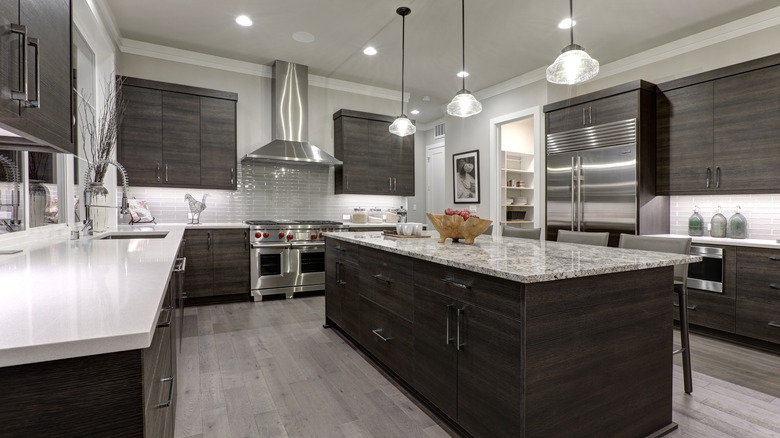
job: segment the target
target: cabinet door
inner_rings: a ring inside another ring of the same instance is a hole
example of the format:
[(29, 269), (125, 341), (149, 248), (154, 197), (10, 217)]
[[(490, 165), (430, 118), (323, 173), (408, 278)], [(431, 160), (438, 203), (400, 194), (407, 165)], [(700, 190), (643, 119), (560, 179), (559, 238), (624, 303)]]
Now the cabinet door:
[(335, 122), (340, 125), (336, 131), (341, 132), (341, 136), (336, 136), (335, 141), (340, 144), (335, 147), (337, 151), (341, 148), (341, 156), (336, 156), (343, 161), (342, 174), (342, 193), (365, 193), (371, 182), (371, 174), (367, 170), (371, 162), (371, 154), (369, 149), (368, 120), (349, 117), (341, 117)]
[(204, 97), (200, 97), (200, 129), (201, 151), (201, 174), (200, 185), (207, 187), (236, 189), (236, 102), (232, 100)]
[(413, 386), (426, 398), (450, 418), (457, 419), (457, 387), (458, 383), (457, 354), (455, 347), (455, 316), (456, 300), (421, 287), (416, 287), (414, 294), (414, 356), (415, 360)]
[(357, 264), (352, 263), (345, 261), (341, 266), (341, 276), (343, 291), (341, 311), (342, 317), (342, 327), (345, 332), (355, 339), (359, 338), (360, 325), (359, 276), (359, 269)]
[(212, 230), (186, 230), (184, 238), (186, 242), (185, 247), (185, 255), (187, 259), (187, 264), (184, 283), (184, 290), (188, 298), (212, 296), (212, 287), (214, 279), (213, 271), (212, 240)]
[(217, 229), (211, 231), (212, 235), (214, 284), (213, 282), (212, 295), (217, 295), (249, 293), (250, 289), (250, 270), (248, 229)]
[(393, 194), (401, 196), (414, 196), (415, 192), (415, 154), (414, 135), (408, 135), (410, 136), (400, 137), (395, 141), (397, 148), (392, 161), (392, 175), (394, 179), (394, 190)]
[[(19, 64), (21, 57), (20, 46), (20, 35), (4, 31), (0, 36), (0, 71), (0, 115), (3, 121), (13, 121), (18, 118), (20, 109), (19, 101), (11, 99), (12, 90), (21, 88), (19, 73)], [(19, 24), (19, 6), (17, 1), (5, 1), (0, 3), (0, 27), (7, 29), (13, 24)]]
[(163, 91), (162, 96), (163, 183), (170, 186), (185, 187), (197, 186), (201, 184), (200, 175), (201, 162), (200, 151), (200, 97), (187, 94)]
[(639, 90), (607, 97), (593, 101), (564, 108), (547, 113), (547, 133), (561, 132), (585, 127), (619, 121), (638, 117), (639, 101)]
[(125, 168), (132, 185), (147, 186), (159, 186), (162, 182), (162, 94), (159, 90), (123, 85), (121, 94), (126, 106), (124, 117), (120, 127), (117, 152), (118, 160)]
[(365, 162), (362, 171), (371, 177), (366, 193), (373, 194), (392, 194), (394, 185), (392, 180), (393, 162), (396, 157), (396, 152), (399, 148), (398, 137), (389, 132), (389, 123), (383, 121), (369, 120), (368, 124), (369, 130), (369, 160)]
[(327, 248), (325, 255), (325, 267), (326, 277), (325, 294), (326, 298), (325, 307), (326, 317), (336, 324), (342, 327), (342, 304), (344, 293), (344, 287), (342, 284), (342, 262), (337, 253), (337, 251), (331, 248)]
[(459, 324), (461, 346), (458, 355), (458, 423), (475, 436), (496, 437), (519, 437), (523, 428), (523, 403), (522, 340), (523, 326), (521, 322), (472, 305), (461, 305), (461, 312)]
[(719, 170), (718, 189), (725, 191), (774, 193), (780, 190), (780, 179), (777, 174), (780, 164), (780, 154), (778, 154), (778, 143), (780, 139), (780, 125), (777, 121), (777, 115), (780, 111), (780, 66), (775, 66), (717, 80), (714, 84), (714, 164)]
[[(22, 104), (22, 117), (37, 126), (31, 134), (39, 136), (60, 148), (65, 152), (75, 152), (71, 136), (71, 96), (71, 33), (70, 6), (68, 1), (60, 0), (23, 0), (19, 2), (20, 22), (27, 26), (28, 38), (37, 38), (38, 46), (28, 46), (28, 100), (38, 100), (38, 107), (27, 107)], [(40, 78), (36, 77), (36, 71), (40, 71)], [(35, 131), (44, 131), (39, 134)]]
[(712, 81), (687, 87), (667, 91), (657, 96), (657, 193), (664, 195), (706, 193), (714, 189), (713, 146), (713, 86)]

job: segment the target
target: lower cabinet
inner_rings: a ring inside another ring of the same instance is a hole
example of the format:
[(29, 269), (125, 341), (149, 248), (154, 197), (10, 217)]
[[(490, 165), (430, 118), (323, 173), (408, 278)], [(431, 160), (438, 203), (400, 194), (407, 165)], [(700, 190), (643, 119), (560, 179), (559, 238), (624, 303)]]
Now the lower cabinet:
[(184, 282), (184, 288), (187, 298), (204, 298), (240, 294), (250, 294), (249, 230), (242, 229), (187, 229), (184, 235), (187, 264)]
[(356, 246), (326, 239), (326, 248), (331, 248), (325, 253), (326, 273), (326, 317), (341, 327), (344, 332), (355, 339), (359, 337), (360, 320), (359, 297), (359, 270), (357, 261), (358, 255), (358, 250)]
[(780, 250), (759, 248), (738, 247), (737, 269), (736, 333), (738, 334), (780, 344)]
[[(688, 319), (690, 324), (706, 327), (731, 333), (735, 333), (735, 314), (736, 310), (734, 298), (710, 292), (705, 292), (692, 289), (688, 289)], [(679, 321), (679, 304), (676, 292), (673, 297), (674, 311), (674, 319)]]

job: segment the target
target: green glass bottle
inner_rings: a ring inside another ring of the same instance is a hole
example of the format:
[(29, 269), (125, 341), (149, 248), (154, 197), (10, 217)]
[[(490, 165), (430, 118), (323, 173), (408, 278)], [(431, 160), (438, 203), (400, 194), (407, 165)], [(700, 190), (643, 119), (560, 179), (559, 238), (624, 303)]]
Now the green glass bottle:
[(690, 236), (703, 236), (703, 217), (699, 213), (698, 206), (694, 206), (694, 213), (690, 217), (688, 221), (688, 232)]
[(719, 238), (726, 237), (727, 225), (727, 220), (721, 212), (721, 208), (719, 205), (718, 208), (717, 213), (712, 217), (711, 222), (711, 229), (710, 231), (711, 237), (715, 237)]
[(734, 215), (730, 217), (728, 225), (728, 233), (729, 237), (737, 239), (742, 239), (746, 238), (746, 218), (740, 213), (741, 207), (737, 204), (737, 209)]

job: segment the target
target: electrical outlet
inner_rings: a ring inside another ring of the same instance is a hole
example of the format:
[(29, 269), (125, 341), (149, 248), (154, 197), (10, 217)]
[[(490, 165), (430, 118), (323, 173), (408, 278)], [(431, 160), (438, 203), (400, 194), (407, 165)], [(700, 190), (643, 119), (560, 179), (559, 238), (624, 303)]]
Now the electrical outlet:
[(412, 205), (412, 210), (415, 211), (417, 210), (417, 205), (415, 204)]
[(477, 209), (477, 205), (470, 205), (469, 207), (469, 211), (472, 213), (476, 213)]
[(348, 214), (343, 214), (342, 216), (342, 220), (345, 221), (349, 221), (351, 220), (351, 216)]

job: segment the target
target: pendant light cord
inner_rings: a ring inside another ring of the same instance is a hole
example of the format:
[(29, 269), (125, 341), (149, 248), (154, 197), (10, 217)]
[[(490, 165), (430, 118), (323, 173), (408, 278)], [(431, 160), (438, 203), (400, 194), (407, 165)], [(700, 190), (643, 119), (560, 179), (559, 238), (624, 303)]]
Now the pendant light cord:
[(570, 45), (574, 45), (573, 38), (573, 28), (574, 24), (573, 17), (573, 0), (569, 0), (570, 2)]
[(405, 114), (404, 113), (404, 81), (405, 59), (405, 15), (402, 16), (402, 72), (401, 105), (401, 115)]
[(465, 0), (462, 0), (462, 73), (462, 89), (465, 89), (465, 76), (466, 78), (465, 71), (466, 73), (465, 64)]

